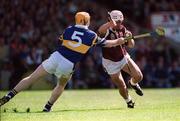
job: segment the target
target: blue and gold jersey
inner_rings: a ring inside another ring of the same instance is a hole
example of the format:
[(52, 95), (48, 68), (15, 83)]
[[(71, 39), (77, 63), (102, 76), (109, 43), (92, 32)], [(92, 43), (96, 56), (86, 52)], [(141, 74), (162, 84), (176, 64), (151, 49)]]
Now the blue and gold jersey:
[(75, 63), (79, 62), (92, 46), (96, 45), (103, 46), (105, 45), (105, 39), (102, 39), (98, 37), (96, 33), (90, 30), (84, 26), (76, 25), (75, 26), (71, 26), (67, 28), (66, 28), (64, 32), (60, 38), (60, 39), (62, 42), (62, 43), (58, 48), (58, 52), (62, 55), (67, 59), (72, 62)]

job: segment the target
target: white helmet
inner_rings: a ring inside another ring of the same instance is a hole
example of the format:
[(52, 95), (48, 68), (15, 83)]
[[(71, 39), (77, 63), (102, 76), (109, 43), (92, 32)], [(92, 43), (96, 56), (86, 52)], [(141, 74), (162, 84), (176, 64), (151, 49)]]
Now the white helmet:
[(118, 10), (114, 10), (110, 12), (107, 13), (110, 15), (111, 19), (115, 21), (119, 21), (120, 19), (121, 23), (124, 19), (122, 12)]

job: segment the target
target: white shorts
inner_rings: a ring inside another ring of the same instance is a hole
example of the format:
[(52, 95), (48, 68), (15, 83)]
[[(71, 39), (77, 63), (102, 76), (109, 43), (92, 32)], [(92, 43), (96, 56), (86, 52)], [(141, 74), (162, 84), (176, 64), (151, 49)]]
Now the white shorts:
[(43, 61), (42, 65), (47, 72), (51, 74), (53, 74), (57, 76), (57, 78), (59, 78), (63, 76), (65, 78), (69, 78), (73, 71), (74, 64), (70, 61), (64, 57), (57, 51), (55, 51), (55, 52), (51, 54), (49, 58), (44, 61)]
[(120, 71), (128, 62), (128, 60), (126, 59), (130, 58), (129, 54), (126, 54), (122, 60), (117, 62), (112, 61), (104, 58), (102, 60), (103, 67), (105, 68), (109, 75), (110, 74), (111, 76), (111, 74), (115, 74), (119, 72), (120, 72)]

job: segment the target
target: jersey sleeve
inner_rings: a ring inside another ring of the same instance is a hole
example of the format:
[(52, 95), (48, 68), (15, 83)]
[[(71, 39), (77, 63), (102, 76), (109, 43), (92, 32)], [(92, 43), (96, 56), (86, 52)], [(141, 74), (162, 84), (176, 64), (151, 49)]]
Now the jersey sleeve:
[(105, 46), (106, 39), (104, 38), (97, 37), (95, 45), (96, 44), (98, 46), (103, 46), (101, 47)]
[(101, 47), (105, 46), (106, 39), (104, 38), (100, 38), (102, 37), (97, 36), (97, 34), (95, 34), (93, 42), (93, 46), (101, 46)]
[(61, 41), (63, 41), (64, 37), (64, 35), (68, 29), (69, 29), (73, 26), (68, 26), (61, 34), (58, 39)]

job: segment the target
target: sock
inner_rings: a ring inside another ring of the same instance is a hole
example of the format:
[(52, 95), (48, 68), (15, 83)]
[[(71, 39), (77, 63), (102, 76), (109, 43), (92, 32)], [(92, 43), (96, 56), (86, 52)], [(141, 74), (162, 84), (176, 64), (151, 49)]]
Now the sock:
[(131, 96), (129, 95), (127, 99), (125, 99), (126, 103), (127, 103), (132, 100)]
[(131, 78), (130, 83), (134, 86), (138, 85), (136, 84), (138, 83), (134, 83)]
[(18, 92), (14, 89), (12, 89), (6, 96), (7, 99), (9, 100), (13, 98), (17, 93)]
[(44, 108), (48, 110), (51, 110), (51, 107), (54, 105), (48, 101), (45, 106)]

